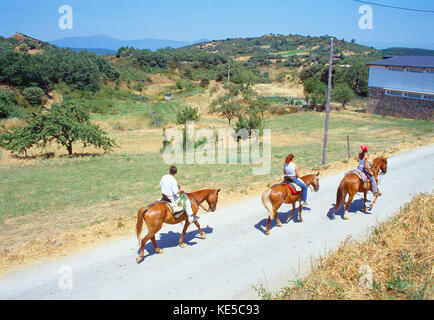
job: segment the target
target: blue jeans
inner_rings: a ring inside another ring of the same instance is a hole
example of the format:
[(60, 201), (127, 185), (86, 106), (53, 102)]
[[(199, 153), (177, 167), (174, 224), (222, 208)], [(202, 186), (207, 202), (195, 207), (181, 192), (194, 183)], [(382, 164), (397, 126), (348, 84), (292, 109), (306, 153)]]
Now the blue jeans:
[(295, 176), (291, 178), (294, 182), (295, 183), (302, 188), (302, 201), (305, 202), (307, 201), (307, 191), (308, 189), (304, 182), (300, 179), (299, 179)]
[(378, 191), (376, 182), (375, 178), (371, 175), (369, 173), (365, 172), (366, 174), (369, 178), (371, 182), (371, 189), (374, 194)]

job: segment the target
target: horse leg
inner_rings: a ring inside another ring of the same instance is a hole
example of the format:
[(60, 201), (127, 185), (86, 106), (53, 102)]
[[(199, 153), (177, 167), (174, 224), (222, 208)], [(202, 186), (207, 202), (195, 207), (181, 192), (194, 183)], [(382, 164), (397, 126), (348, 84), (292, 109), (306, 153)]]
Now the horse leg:
[(367, 210), (366, 207), (367, 194), (367, 190), (365, 188), (364, 195), (364, 200), (363, 207), (363, 211), (366, 211)]
[(300, 201), (299, 209), (298, 220), (301, 222), (303, 222), (302, 213), (303, 205), (302, 207), (301, 203)]
[(269, 227), (270, 229), (271, 218), (269, 215), (267, 223), (266, 234), (269, 235), (270, 234)]
[(378, 195), (376, 196), (375, 197), (372, 203), (370, 204), (369, 209), (370, 211), (373, 207), (373, 206), (375, 203), (378, 197)]
[(185, 224), (180, 238), (179, 241), (180, 246), (184, 248), (186, 246), (184, 242), (183, 241), (184, 236), (188, 227), (190, 223), (189, 224), (188, 219), (186, 219), (185, 222)]
[(206, 237), (204, 233), (202, 231), (198, 222), (199, 221), (194, 221), (194, 223), (198, 229), (202, 239), (206, 239)]
[(349, 219), (348, 214), (348, 210), (351, 203), (353, 199), (354, 195), (354, 194), (349, 193), (348, 196), (348, 201), (345, 207), (345, 212), (343, 218), (347, 220)]
[(283, 201), (279, 201), (281, 202), (277, 205), (273, 204), (273, 208), (274, 216), (277, 222), (277, 226), (280, 227), (282, 227), (282, 224), (279, 218), (278, 217), (277, 212), (281, 205), (282, 205)]
[(291, 213), (286, 220), (286, 223), (292, 218), (295, 212), (295, 202), (293, 202), (292, 205), (293, 208)]
[(144, 249), (147, 241), (153, 237), (155, 236), (153, 235), (151, 235), (149, 231), (148, 234), (142, 239), (141, 244), (140, 253), (138, 257), (136, 258), (136, 262), (139, 263), (142, 261), (144, 254)]
[(152, 242), (157, 253), (163, 253), (163, 249), (160, 249), (157, 245), (155, 237), (155, 234), (151, 239)]

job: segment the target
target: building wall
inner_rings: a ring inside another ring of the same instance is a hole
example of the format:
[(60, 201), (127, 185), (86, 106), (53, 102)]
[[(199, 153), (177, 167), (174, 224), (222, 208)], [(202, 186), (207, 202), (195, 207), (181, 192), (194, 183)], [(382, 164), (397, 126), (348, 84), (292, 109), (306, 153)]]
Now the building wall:
[(373, 87), (393, 89), (407, 91), (412, 91), (430, 93), (434, 93), (434, 73), (428, 72), (428, 68), (422, 73), (417, 73), (406, 71), (390, 71), (387, 67), (375, 66), (370, 66), (368, 87)]
[(373, 113), (382, 115), (425, 120), (434, 120), (434, 101), (414, 99), (410, 98), (385, 95), (385, 91), (383, 88), (369, 87), (367, 109), (367, 113)]

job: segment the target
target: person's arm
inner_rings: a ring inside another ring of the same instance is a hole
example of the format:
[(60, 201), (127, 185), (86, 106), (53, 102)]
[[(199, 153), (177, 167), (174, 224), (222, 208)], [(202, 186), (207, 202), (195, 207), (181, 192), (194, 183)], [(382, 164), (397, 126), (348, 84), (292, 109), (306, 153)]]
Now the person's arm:
[(365, 162), (365, 167), (367, 171), (368, 171), (370, 175), (373, 175), (372, 171), (370, 169), (368, 161), (368, 157), (366, 156), (364, 160)]
[(296, 177), (299, 178), (298, 169), (297, 165), (294, 165)]
[(286, 175), (286, 168), (285, 170), (286, 163), (283, 167), (283, 175)]

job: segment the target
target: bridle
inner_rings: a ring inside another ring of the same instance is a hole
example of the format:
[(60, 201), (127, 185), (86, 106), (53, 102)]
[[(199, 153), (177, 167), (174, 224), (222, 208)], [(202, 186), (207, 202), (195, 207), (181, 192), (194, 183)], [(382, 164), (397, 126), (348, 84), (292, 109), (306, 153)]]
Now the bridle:
[(312, 183), (318, 181), (319, 181), (318, 176), (315, 176), (315, 177), (308, 186), (308, 187), (312, 192), (316, 192), (315, 188), (312, 186)]

